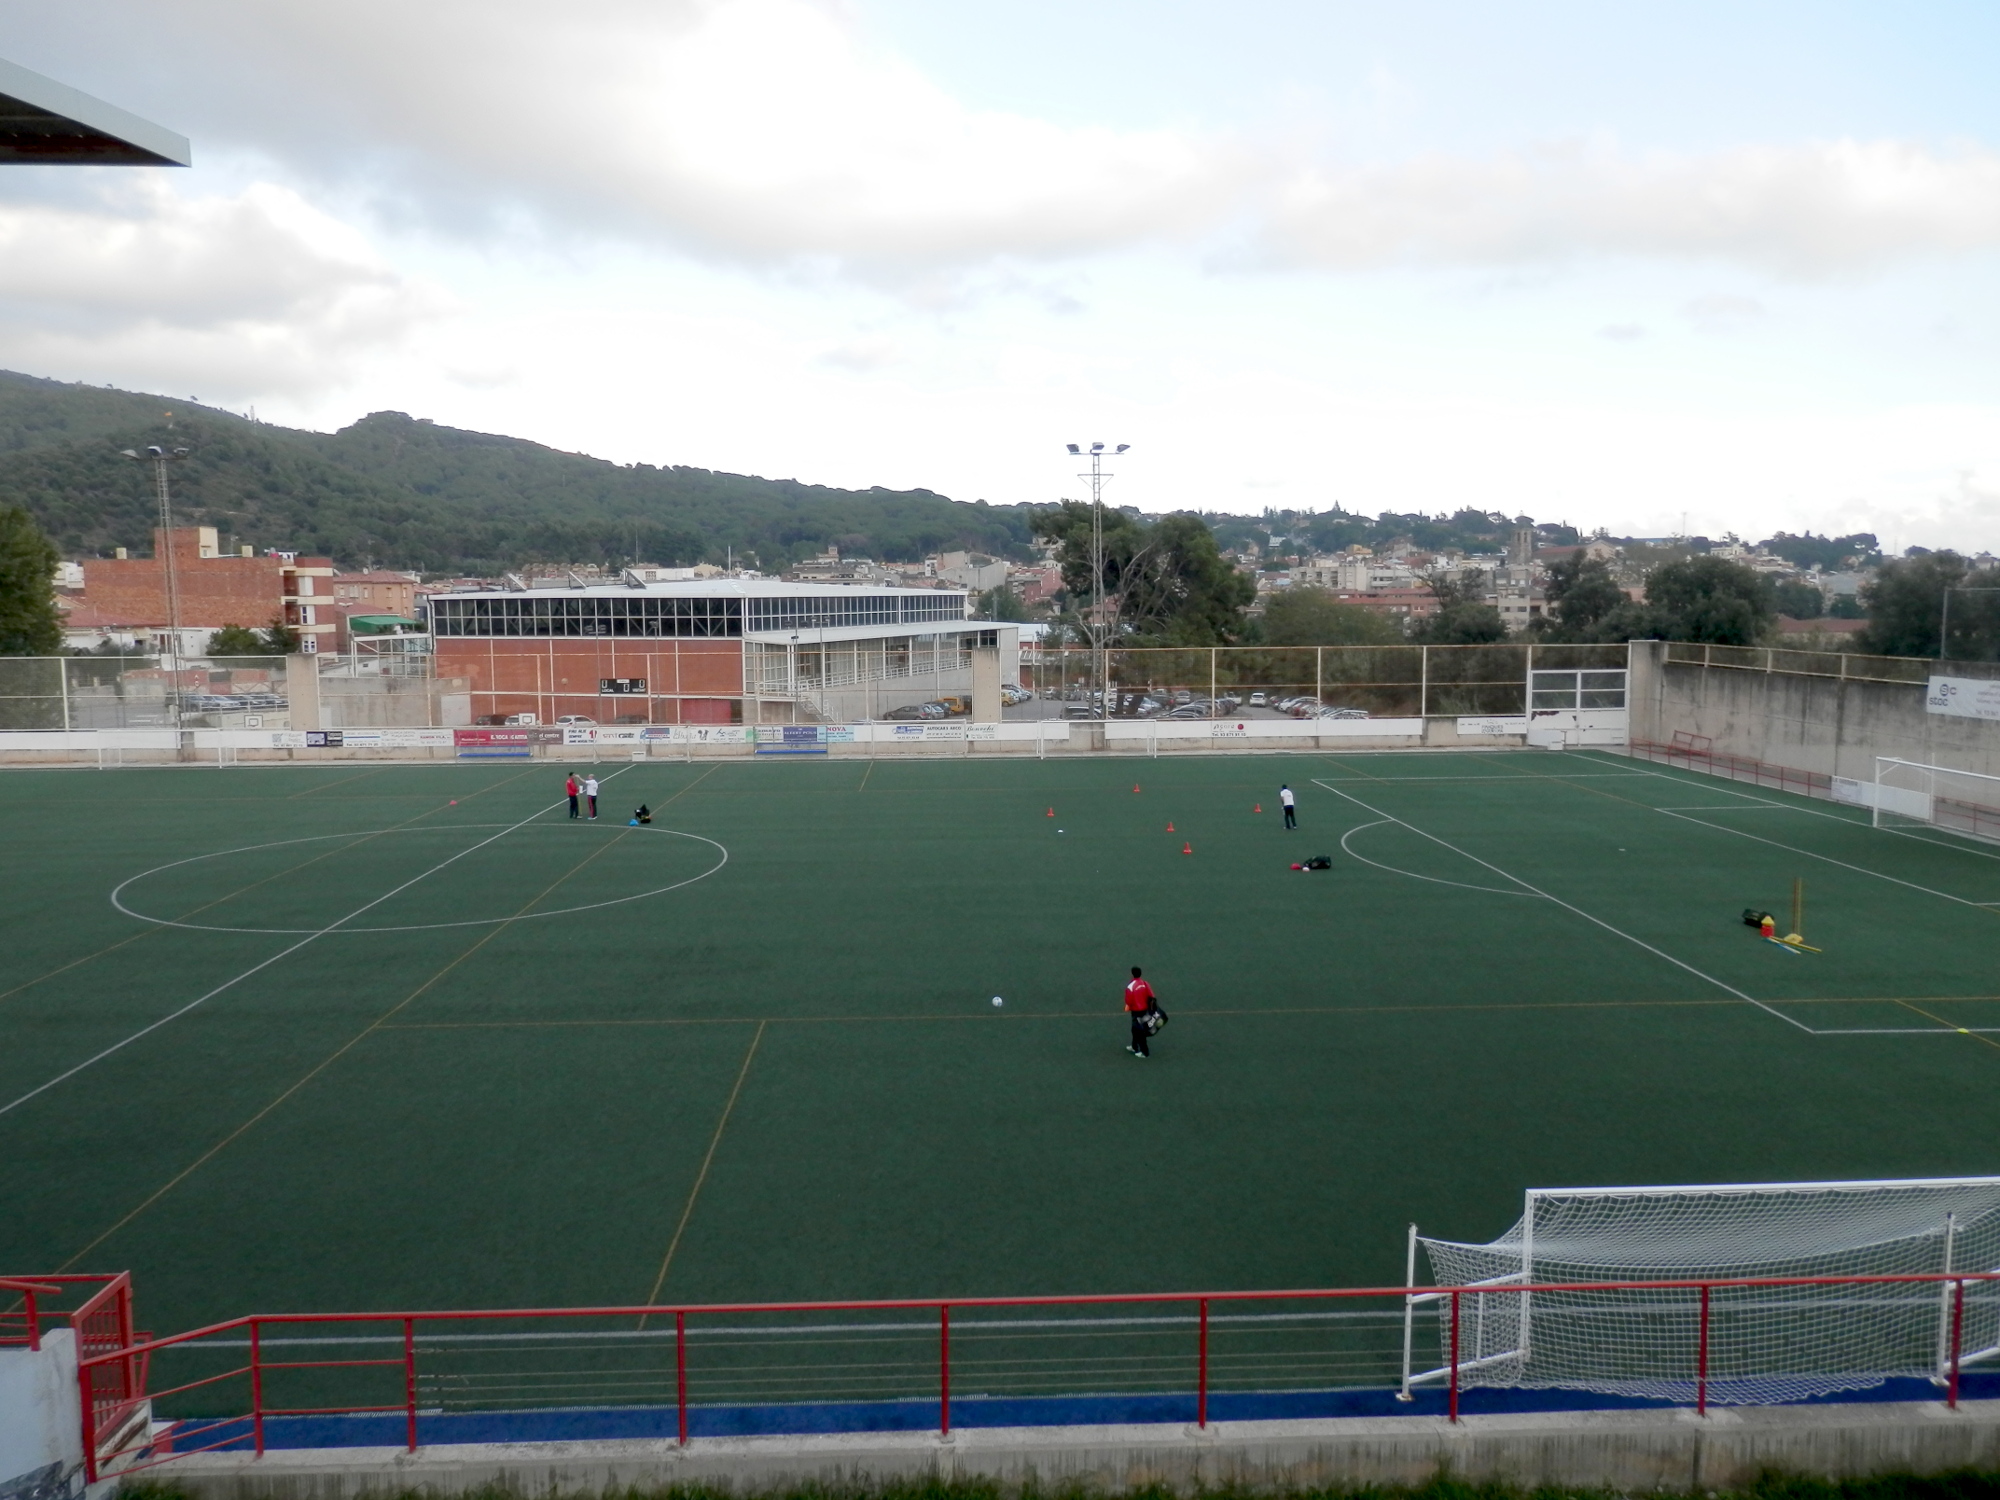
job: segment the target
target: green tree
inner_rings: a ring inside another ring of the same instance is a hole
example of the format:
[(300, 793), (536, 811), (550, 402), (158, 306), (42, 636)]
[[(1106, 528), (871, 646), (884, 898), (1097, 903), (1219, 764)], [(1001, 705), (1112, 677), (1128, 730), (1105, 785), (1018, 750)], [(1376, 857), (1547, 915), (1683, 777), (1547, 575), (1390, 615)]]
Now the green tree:
[(1614, 580), (1607, 561), (1578, 552), (1551, 565), (1545, 589), (1550, 615), (1539, 633), (1546, 640), (1569, 642), (1587, 642), (1607, 639), (1603, 632), (1615, 613), (1628, 603), (1623, 588)]
[(0, 504), (0, 655), (54, 656), (60, 653), (63, 643), (61, 618), (56, 606), (53, 584), (60, 553), (23, 506)]
[[(1704, 555), (1662, 565), (1646, 581), (1647, 623), (1667, 639), (1715, 644), (1752, 645), (1768, 628), (1775, 618), (1770, 581), (1742, 563)], [(1637, 612), (1618, 611), (1624, 622), (1639, 623)]]
[(1840, 619), (1863, 619), (1867, 617), (1867, 613), (1860, 600), (1855, 594), (1837, 594), (1828, 607), (1827, 613), (1830, 617)]
[(1773, 597), (1774, 605), (1780, 615), (1803, 621), (1818, 618), (1825, 613), (1824, 597), (1819, 589), (1808, 583), (1795, 580), (1787, 580), (1776, 585)]
[[(1197, 515), (1172, 514), (1151, 525), (1129, 512), (1106, 510), (1103, 515), (1102, 596), (1127, 634), (1127, 645), (1226, 645), (1242, 638), (1243, 611), (1255, 599), (1255, 584), (1219, 553), (1213, 533)], [(1064, 499), (1058, 506), (1036, 512), (1032, 521), (1036, 537), (1055, 542), (1066, 589), (1079, 608), (1087, 609), (1094, 593), (1090, 505)]]
[(1017, 591), (1009, 584), (1004, 583), (979, 595), (978, 607), (981, 618), (1005, 622), (1022, 622), (1027, 620), (1028, 615), (1025, 603)]
[(206, 653), (213, 657), (241, 657), (267, 654), (267, 642), (258, 632), (236, 624), (227, 624), (210, 636)]
[[(1975, 570), (1957, 553), (1947, 550), (1917, 554), (1884, 564), (1871, 581), (1862, 585), (1860, 598), (1870, 624), (1857, 636), (1858, 649), (1874, 654), (1964, 660), (2000, 660), (2000, 592), (1982, 592), (2000, 588), (2000, 569)], [(1948, 638), (1941, 643), (1940, 630), (1948, 627)], [(1947, 589), (1952, 590), (1948, 612), (1945, 603)]]
[(289, 626), (280, 618), (274, 618), (262, 633), (264, 653), (272, 655), (288, 655), (296, 653), (300, 646), (300, 633)]
[(1368, 645), (1400, 643), (1405, 638), (1395, 622), (1358, 605), (1342, 602), (1330, 591), (1314, 587), (1297, 586), (1276, 592), (1266, 605), (1262, 625), (1263, 643), (1276, 646)]
[(1424, 582), (1440, 603), (1437, 612), (1413, 626), (1407, 638), (1413, 642), (1441, 645), (1487, 644), (1506, 640), (1507, 629), (1496, 607), (1484, 602), (1486, 575), (1481, 569), (1465, 569), (1453, 575), (1434, 571)]

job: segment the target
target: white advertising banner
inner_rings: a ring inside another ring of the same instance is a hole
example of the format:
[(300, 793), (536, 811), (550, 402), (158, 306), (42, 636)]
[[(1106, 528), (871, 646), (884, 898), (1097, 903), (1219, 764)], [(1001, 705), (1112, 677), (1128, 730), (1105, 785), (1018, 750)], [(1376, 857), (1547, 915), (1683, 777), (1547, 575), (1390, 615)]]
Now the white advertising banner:
[(1488, 716), (1482, 717), (1462, 716), (1457, 719), (1456, 733), (1462, 737), (1480, 736), (1487, 737), (1516, 736), (1526, 735), (1528, 723), (1526, 715), (1516, 716)]
[(1933, 675), (1929, 679), (1925, 703), (1927, 712), (1940, 715), (2000, 721), (2000, 681)]

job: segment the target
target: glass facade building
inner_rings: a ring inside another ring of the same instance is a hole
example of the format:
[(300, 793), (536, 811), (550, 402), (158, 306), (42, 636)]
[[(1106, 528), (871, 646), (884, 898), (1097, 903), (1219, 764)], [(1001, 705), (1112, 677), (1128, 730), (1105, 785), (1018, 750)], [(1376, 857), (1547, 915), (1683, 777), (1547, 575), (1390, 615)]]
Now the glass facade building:
[(640, 591), (437, 595), (428, 600), (433, 637), (488, 638), (741, 639), (745, 634), (854, 627), (881, 627), (961, 621), (965, 618), (965, 593), (939, 590), (875, 591), (854, 588), (837, 594), (773, 593), (666, 594)]

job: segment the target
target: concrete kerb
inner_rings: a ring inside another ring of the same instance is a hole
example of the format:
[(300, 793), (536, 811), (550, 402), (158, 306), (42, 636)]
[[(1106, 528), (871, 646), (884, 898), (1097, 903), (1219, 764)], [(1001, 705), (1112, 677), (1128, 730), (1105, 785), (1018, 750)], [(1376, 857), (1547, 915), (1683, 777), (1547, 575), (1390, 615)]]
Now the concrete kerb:
[(1466, 1480), (1613, 1489), (1691, 1491), (1744, 1486), (1770, 1471), (1845, 1479), (1892, 1473), (1935, 1473), (2000, 1465), (2000, 1400), (1960, 1405), (1871, 1403), (1722, 1410), (1666, 1410), (1466, 1416), (1455, 1426), (1438, 1417), (1389, 1417), (1212, 1424), (1207, 1430), (1165, 1425), (961, 1430), (944, 1439), (933, 1433), (698, 1439), (686, 1448), (655, 1440), (386, 1448), (194, 1454), (150, 1473), (204, 1500), (346, 1500), (405, 1491), (446, 1497), (489, 1486), (538, 1497), (698, 1484), (749, 1494), (806, 1486), (841, 1488), (934, 1480), (981, 1480), (1006, 1488), (1085, 1489), (1115, 1494), (1156, 1486), (1184, 1494), (1227, 1486), (1259, 1490), (1419, 1484), (1445, 1473)]

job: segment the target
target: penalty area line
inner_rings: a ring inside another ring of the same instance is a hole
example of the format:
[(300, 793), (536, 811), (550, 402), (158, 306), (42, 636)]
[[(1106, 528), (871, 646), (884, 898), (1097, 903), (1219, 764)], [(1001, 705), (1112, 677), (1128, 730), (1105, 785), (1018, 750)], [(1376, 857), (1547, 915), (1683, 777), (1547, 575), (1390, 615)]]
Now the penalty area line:
[(1537, 887), (1516, 875), (1402, 819), (1369, 804), (1337, 787), (1316, 779), (1314, 783), (1384, 820), (1394, 822), (1414, 833), (1475, 863), (1501, 877), (1671, 964), (1810, 1035), (1815, 1033), (1815, 1029), (1756, 998), (1594, 915)]
[[(465, 857), (501, 839), (564, 804), (559, 801), (541, 807), (527, 817), (453, 855), (265, 959), (220, 984), (194, 1000), (116, 1042), (0, 1107), (1, 1117), (205, 1004), (210, 1000), (286, 958)], [(604, 778), (607, 782), (629, 766)]]

